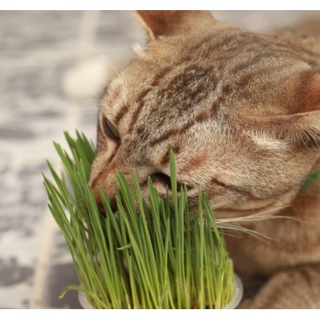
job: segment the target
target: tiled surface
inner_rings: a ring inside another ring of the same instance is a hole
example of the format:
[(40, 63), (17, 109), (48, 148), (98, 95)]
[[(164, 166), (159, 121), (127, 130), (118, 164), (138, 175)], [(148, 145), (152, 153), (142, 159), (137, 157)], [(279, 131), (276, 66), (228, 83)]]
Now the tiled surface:
[[(94, 139), (95, 135), (95, 123), (99, 93), (103, 88), (107, 77), (113, 73), (112, 68), (104, 56), (118, 68), (130, 55), (130, 45), (135, 42), (143, 42), (143, 35), (129, 12), (116, 12), (28, 11), (22, 12), (16, 11), (8, 12), (0, 11), (0, 181), (0, 308), (79, 308), (76, 293), (70, 293), (62, 300), (58, 299), (60, 291), (68, 284), (77, 284), (77, 278), (63, 238), (49, 214), (46, 204), (46, 196), (42, 183), (41, 172), (48, 173), (45, 162), (46, 157), (59, 166), (52, 144), (52, 139), (63, 143), (62, 130), (80, 129)], [(216, 12), (215, 16), (223, 20), (230, 21), (259, 32), (285, 26), (305, 18), (320, 16), (317, 12), (230, 12)]]
[[(62, 131), (78, 128), (94, 139), (99, 90), (92, 90), (92, 84), (102, 90), (105, 82), (98, 73), (99, 83), (96, 78), (83, 80), (84, 85), (78, 90), (77, 83), (73, 86), (73, 82), (78, 78), (77, 65), (86, 65), (88, 59), (94, 59), (92, 63), (105, 64), (104, 59), (93, 50), (100, 51), (101, 55), (114, 57), (123, 51), (125, 57), (132, 41), (136, 41), (138, 34), (118, 24), (122, 20), (127, 28), (132, 22), (131, 14), (127, 12), (86, 12), (29, 12), (0, 12), (0, 150), (0, 308), (61, 308), (80, 307), (75, 296), (69, 293), (63, 301), (58, 299), (59, 293), (66, 284), (78, 282), (62, 236), (58, 231), (48, 212), (45, 191), (43, 187), (41, 172), (47, 173), (45, 158), (57, 163), (57, 158), (51, 140), (62, 141)], [(85, 79), (88, 70), (82, 75)]]

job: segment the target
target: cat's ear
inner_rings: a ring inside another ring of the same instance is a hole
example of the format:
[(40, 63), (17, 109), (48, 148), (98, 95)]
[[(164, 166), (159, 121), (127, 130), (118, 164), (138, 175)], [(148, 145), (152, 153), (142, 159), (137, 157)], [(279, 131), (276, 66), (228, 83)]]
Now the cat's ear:
[(302, 143), (309, 147), (315, 146), (320, 147), (320, 73), (312, 72), (305, 72), (289, 80), (286, 97), (287, 113), (286, 115), (271, 117), (269, 124), (273, 131), (279, 137), (290, 140), (297, 143)]
[(170, 35), (181, 32), (187, 32), (199, 27), (208, 25), (214, 21), (215, 21), (209, 12), (205, 11), (181, 11), (183, 10), (175, 11), (165, 11), (153, 10), (151, 11), (136, 11), (138, 18), (147, 31), (151, 40), (163, 35)]

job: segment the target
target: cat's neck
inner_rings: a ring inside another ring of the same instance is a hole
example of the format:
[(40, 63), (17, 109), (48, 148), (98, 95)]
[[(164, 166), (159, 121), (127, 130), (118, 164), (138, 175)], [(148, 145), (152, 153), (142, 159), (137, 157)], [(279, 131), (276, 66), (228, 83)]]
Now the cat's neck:
[[(320, 219), (320, 213), (319, 209), (320, 205), (320, 179), (315, 180), (313, 179), (317, 173), (320, 172), (320, 158), (319, 158), (310, 173), (306, 180), (306, 184), (303, 186), (291, 205), (286, 211), (289, 215), (294, 216), (301, 219), (306, 218), (310, 221), (310, 217), (313, 216)], [(309, 181), (313, 180), (315, 181)]]
[(305, 50), (305, 55), (312, 55), (314, 59), (318, 61), (318, 62), (320, 66), (320, 38), (304, 34), (300, 34), (296, 32), (287, 31), (287, 32), (276, 34), (279, 35), (285, 38), (293, 44), (302, 48)]

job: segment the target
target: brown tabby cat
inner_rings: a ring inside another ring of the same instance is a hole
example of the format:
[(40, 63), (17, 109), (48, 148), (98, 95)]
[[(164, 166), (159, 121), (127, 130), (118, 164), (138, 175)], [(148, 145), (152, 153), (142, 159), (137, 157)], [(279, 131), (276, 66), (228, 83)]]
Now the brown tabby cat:
[(145, 193), (147, 177), (151, 176), (160, 192), (164, 192), (169, 179), (169, 152), (172, 148), (176, 157), (179, 183), (188, 185), (190, 198), (196, 200), (198, 185), (206, 191), (218, 219), (227, 228), (235, 229), (241, 227), (249, 230), (245, 233), (230, 229), (226, 237), (227, 245), (237, 271), (244, 281), (248, 297), (253, 284), (258, 283), (260, 287), (253, 296), (243, 302), (241, 307), (258, 308), (320, 308), (320, 183), (315, 183), (306, 189), (302, 187), (310, 175), (320, 169), (320, 45), (311, 39), (276, 35), (260, 35), (214, 20), (210, 13), (198, 11), (142, 11), (137, 14), (149, 33), (149, 42), (145, 51), (139, 50), (137, 58), (110, 85), (101, 102), (98, 131), (98, 150), (92, 169), (91, 184), (99, 204), (98, 180), (114, 202), (114, 173), (120, 169), (129, 180), (133, 170), (137, 171), (142, 187)]

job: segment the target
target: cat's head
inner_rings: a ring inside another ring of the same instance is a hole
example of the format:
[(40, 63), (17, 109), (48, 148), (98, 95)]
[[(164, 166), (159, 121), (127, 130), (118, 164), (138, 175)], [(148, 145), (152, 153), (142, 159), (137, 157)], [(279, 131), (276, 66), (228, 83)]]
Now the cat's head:
[(170, 148), (175, 152), (178, 182), (188, 185), (190, 199), (196, 199), (199, 185), (208, 194), (213, 208), (218, 216), (229, 216), (246, 215), (265, 210), (274, 210), (289, 204), (298, 191), (319, 157), (320, 127), (320, 75), (317, 71), (318, 61), (316, 55), (285, 38), (254, 34), (242, 29), (214, 20), (209, 12), (193, 11), (142, 11), (137, 14), (150, 35), (146, 50), (138, 49), (137, 56), (130, 66), (111, 82), (101, 101), (98, 125), (97, 154), (92, 167), (90, 182), (99, 203), (98, 180), (108, 195), (114, 198), (115, 172), (122, 171), (129, 180), (134, 169), (137, 173), (142, 189), (145, 194), (147, 177), (151, 176), (159, 191), (164, 193), (169, 180), (169, 158)]

